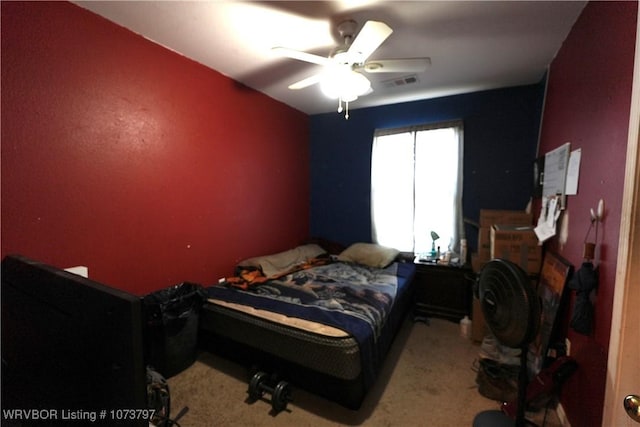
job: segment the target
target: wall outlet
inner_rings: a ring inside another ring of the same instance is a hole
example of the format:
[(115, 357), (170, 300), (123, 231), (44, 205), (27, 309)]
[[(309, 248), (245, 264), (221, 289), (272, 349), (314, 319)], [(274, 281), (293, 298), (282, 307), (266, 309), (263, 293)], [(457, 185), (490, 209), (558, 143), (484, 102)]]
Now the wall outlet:
[(565, 338), (565, 344), (566, 356), (570, 356), (571, 354), (571, 343), (569, 339), (570, 338)]

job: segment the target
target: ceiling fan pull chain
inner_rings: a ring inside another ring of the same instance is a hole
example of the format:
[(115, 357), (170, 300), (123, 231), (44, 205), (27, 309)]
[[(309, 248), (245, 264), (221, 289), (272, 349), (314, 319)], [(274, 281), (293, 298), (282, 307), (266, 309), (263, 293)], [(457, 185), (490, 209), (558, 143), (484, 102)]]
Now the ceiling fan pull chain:
[(346, 107), (345, 114), (345, 119), (348, 120), (349, 118), (349, 102), (347, 102), (349, 101), (345, 102), (345, 109)]
[(342, 102), (342, 98), (340, 97), (338, 97), (338, 107), (337, 112), (340, 113), (343, 111)]

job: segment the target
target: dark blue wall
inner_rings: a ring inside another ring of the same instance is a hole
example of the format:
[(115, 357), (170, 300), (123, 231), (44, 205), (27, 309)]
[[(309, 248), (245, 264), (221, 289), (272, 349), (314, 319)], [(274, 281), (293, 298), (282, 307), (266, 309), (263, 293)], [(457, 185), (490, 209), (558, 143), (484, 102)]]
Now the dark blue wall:
[[(544, 91), (544, 82), (540, 84), (488, 91), (392, 105), (352, 110), (348, 121), (342, 114), (334, 113), (319, 114), (310, 116), (310, 173), (311, 177), (310, 234), (348, 244), (358, 241), (371, 241), (370, 200), (370, 171), (372, 139), (375, 129), (399, 127), (459, 119), (464, 121), (464, 164), (463, 209), (465, 217), (477, 222), (480, 208), (501, 209), (524, 209), (531, 194), (533, 178), (533, 162), (536, 156), (539, 127)], [(467, 224), (466, 232), (470, 248), (476, 249), (477, 230)]]

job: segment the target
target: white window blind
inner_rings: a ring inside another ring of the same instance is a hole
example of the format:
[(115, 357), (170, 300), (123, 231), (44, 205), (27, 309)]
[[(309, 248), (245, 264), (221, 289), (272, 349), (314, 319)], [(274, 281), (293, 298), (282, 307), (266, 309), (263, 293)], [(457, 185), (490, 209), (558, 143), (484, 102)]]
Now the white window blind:
[(463, 131), (462, 122), (448, 122), (435, 125), (380, 131), (376, 131), (373, 142), (371, 176), (372, 233), (374, 242), (408, 252), (424, 253), (432, 250), (432, 230), (439, 236), (435, 243), (443, 252), (450, 248), (457, 252), (462, 231), (462, 175)]

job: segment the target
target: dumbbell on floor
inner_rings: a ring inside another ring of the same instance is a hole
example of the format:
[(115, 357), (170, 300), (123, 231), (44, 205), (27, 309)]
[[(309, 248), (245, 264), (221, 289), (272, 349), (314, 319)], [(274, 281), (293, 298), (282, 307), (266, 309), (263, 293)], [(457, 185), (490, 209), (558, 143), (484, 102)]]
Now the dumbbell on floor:
[(288, 402), (292, 401), (292, 391), (288, 382), (284, 381), (280, 381), (273, 387), (267, 383), (268, 377), (267, 373), (260, 371), (254, 374), (251, 379), (249, 385), (248, 393), (251, 400), (255, 401), (261, 398), (265, 392), (271, 394), (271, 403), (274, 411), (279, 412), (286, 409)]

